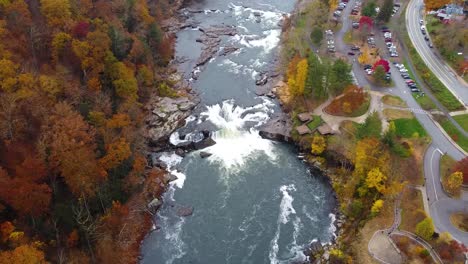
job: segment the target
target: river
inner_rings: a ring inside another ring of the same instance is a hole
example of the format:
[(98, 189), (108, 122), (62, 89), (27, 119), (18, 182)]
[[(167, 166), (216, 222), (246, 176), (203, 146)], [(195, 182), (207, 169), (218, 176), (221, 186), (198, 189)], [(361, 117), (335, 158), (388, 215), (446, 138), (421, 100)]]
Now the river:
[[(234, 25), (238, 31), (234, 36), (222, 36), (221, 46), (234, 46), (240, 49), (225, 56), (216, 56), (200, 69), (194, 65), (201, 52), (202, 45), (196, 41), (203, 33), (197, 28), (188, 28), (179, 32), (176, 47), (176, 56), (187, 58), (180, 68), (187, 78), (197, 72), (197, 78), (191, 80), (193, 89), (199, 94), (201, 102), (187, 122), (187, 126), (171, 136), (171, 142), (175, 144), (188, 139), (196, 140), (196, 133), (189, 134), (182, 140), (178, 134), (205, 129), (214, 131), (211, 136), (217, 144), (203, 150), (212, 156), (201, 158), (199, 150), (182, 157), (171, 152), (155, 154), (178, 179), (172, 182), (163, 197), (164, 203), (155, 217), (155, 230), (146, 237), (142, 246), (142, 264), (157, 263), (288, 263), (307, 260), (303, 252), (317, 238), (323, 243), (331, 242), (335, 232), (333, 211), (336, 205), (330, 185), (319, 175), (314, 175), (298, 157), (294, 148), (286, 144), (271, 141), (260, 137), (256, 128), (265, 123), (275, 112), (281, 111), (276, 101), (255, 95), (256, 88), (255, 79), (274, 64), (281, 30), (279, 24), (283, 16), (291, 12), (295, 1), (277, 0), (238, 1), (214, 0), (201, 0), (190, 6), (191, 10), (205, 10), (191, 13), (189, 19), (205, 28), (217, 25)], [(178, 210), (186, 207), (193, 207), (193, 214), (185, 217), (179, 216)]]

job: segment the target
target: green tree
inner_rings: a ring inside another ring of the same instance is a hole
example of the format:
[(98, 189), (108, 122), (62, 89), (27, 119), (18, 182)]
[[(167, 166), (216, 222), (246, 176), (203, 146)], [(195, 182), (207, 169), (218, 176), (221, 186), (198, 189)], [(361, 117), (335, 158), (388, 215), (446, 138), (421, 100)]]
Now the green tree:
[(317, 27), (314, 27), (311, 33), (311, 38), (312, 42), (316, 45), (320, 45), (321, 42), (323, 38), (323, 32), (321, 28), (316, 26)]
[(327, 98), (327, 92), (324, 85), (324, 77), (326, 64), (325, 66), (322, 62), (321, 63), (318, 57), (314, 52), (310, 52), (308, 58), (308, 70), (305, 91), (305, 95), (311, 95), (315, 99), (322, 99)]
[(377, 6), (375, 2), (376, 1), (369, 1), (362, 9), (362, 15), (364, 16), (371, 17), (375, 17), (376, 13), (376, 10), (375, 10)]
[(375, 69), (373, 75), (375, 82), (380, 85), (384, 83), (386, 75), (386, 73), (384, 67), (380, 65), (378, 65)]
[(416, 234), (426, 240), (430, 240), (432, 237), (434, 233), (434, 227), (431, 218), (426, 217), (425, 219), (420, 222), (416, 225), (416, 231), (415, 229)]
[(357, 137), (360, 139), (368, 137), (371, 137), (380, 138), (381, 133), (382, 129), (382, 123), (379, 117), (377, 112), (373, 112), (368, 116), (363, 124), (359, 125), (357, 132)]
[(353, 82), (353, 78), (351, 72), (351, 66), (342, 59), (338, 59), (331, 66), (327, 80), (329, 92), (334, 95), (337, 95), (343, 92), (344, 88), (352, 84)]
[(393, 0), (385, 0), (381, 9), (376, 18), (378, 21), (387, 22), (390, 20), (393, 11), (393, 7), (394, 3)]

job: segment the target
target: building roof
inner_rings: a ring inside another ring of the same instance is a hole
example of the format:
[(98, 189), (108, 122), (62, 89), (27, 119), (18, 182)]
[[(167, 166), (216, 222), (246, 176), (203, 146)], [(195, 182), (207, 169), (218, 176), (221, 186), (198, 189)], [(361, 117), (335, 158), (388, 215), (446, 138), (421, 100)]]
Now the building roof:
[(324, 123), (323, 125), (319, 126), (317, 130), (318, 130), (318, 132), (322, 135), (326, 135), (335, 134), (335, 132), (328, 124)]
[(310, 113), (306, 112), (304, 113), (302, 113), (298, 114), (298, 119), (302, 122), (312, 121), (313, 119), (312, 115)]
[(306, 125), (303, 125), (296, 127), (297, 132), (301, 135), (303, 135), (311, 133), (311, 131)]

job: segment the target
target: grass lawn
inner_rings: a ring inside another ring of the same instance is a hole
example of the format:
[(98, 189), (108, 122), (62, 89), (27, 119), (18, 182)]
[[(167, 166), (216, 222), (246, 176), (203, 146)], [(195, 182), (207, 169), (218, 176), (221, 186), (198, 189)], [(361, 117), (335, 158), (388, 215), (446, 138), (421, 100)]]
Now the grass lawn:
[(453, 116), (454, 120), (466, 131), (468, 131), (468, 114), (465, 114), (461, 115)]
[(447, 133), (463, 150), (468, 151), (468, 137), (466, 137), (451, 123), (448, 119), (444, 118), (440, 123), (441, 125)]
[[(463, 106), (441, 81), (435, 76), (433, 72), (429, 69), (415, 49), (411, 42), (408, 35), (404, 36), (405, 43), (408, 48), (408, 52), (411, 60), (418, 73), (423, 79), (425, 83), (440, 103), (446, 107), (450, 111), (460, 110)], [(405, 61), (405, 65), (407, 64)]]
[(436, 110), (437, 109), (436, 106), (432, 100), (427, 96), (418, 96), (417, 98), (417, 94), (413, 93), (412, 92), (413, 97), (417, 102), (423, 109), (428, 111), (432, 110)]
[(459, 212), (459, 213), (452, 214), (450, 217), (450, 220), (454, 226), (461, 230), (465, 232), (468, 232), (468, 214), (463, 212)]
[(307, 123), (307, 127), (312, 131), (313, 131), (322, 124), (323, 121), (321, 117), (316, 115), (312, 115), (313, 119), (311, 122)]
[(388, 109), (384, 109), (383, 112), (384, 115), (388, 120), (403, 119), (401, 118), (408, 119), (414, 118), (414, 116), (410, 111), (404, 110), (395, 109), (387, 108)]
[(397, 136), (404, 138), (410, 138), (414, 136), (416, 132), (417, 133), (419, 137), (423, 137), (427, 135), (426, 131), (424, 129), (417, 120), (418, 119), (412, 118), (411, 119), (405, 118), (400, 118), (402, 119), (398, 119), (394, 120), (396, 131)]
[(387, 105), (391, 106), (402, 107), (407, 107), (407, 105), (400, 97), (391, 95), (386, 95), (382, 97), (382, 102)]

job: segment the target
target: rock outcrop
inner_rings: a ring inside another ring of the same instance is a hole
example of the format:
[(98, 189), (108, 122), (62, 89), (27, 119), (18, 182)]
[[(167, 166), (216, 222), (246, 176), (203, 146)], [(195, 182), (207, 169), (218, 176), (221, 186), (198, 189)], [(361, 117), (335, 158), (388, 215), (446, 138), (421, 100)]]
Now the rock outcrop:
[[(203, 29), (205, 28), (199, 28), (199, 31), (203, 33), (201, 37), (196, 40), (198, 42), (204, 45), (202, 52), (196, 63), (196, 66), (201, 66), (205, 64), (215, 56), (218, 51), (221, 40), (221, 36), (233, 36), (237, 34), (237, 28), (230, 26), (215, 26), (209, 28)], [(233, 47), (224, 47), (220, 54), (221, 55), (226, 55), (233, 52), (239, 48)]]
[(185, 97), (174, 98), (164, 97), (162, 98), (158, 97), (153, 100), (153, 102), (149, 103), (147, 107), (149, 114), (146, 120), (147, 130), (146, 136), (150, 145), (157, 145), (163, 141), (165, 141), (174, 130), (185, 123), (185, 119), (191, 114), (191, 111), (198, 103), (191, 98)]
[(259, 132), (260, 136), (268, 139), (286, 142), (292, 142), (291, 133), (293, 126), (291, 119), (286, 113), (281, 113), (271, 119), (264, 125), (260, 127)]

